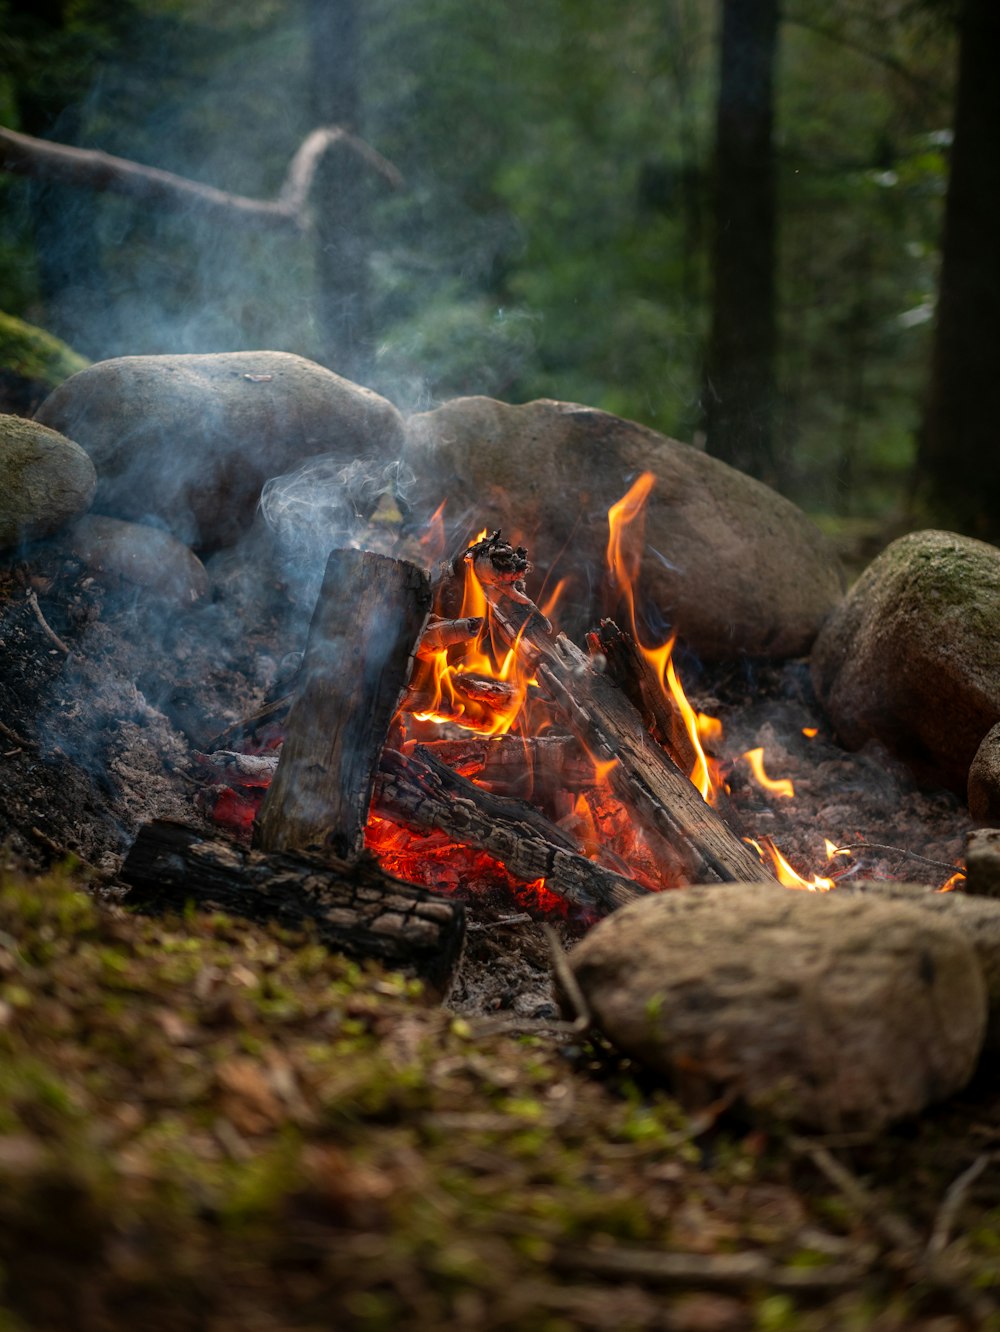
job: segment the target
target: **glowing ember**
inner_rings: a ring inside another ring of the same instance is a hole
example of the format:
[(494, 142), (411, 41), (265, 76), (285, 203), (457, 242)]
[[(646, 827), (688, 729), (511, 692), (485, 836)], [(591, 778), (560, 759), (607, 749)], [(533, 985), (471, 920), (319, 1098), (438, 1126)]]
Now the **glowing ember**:
[(566, 916), (570, 909), (565, 899), (546, 890), (544, 878), (527, 883), (511, 875), (501, 863), (487, 854), (455, 842), (445, 834), (421, 834), (410, 832), (374, 814), (369, 817), (365, 835), (365, 847), (374, 854), (383, 870), (405, 881), (441, 892), (454, 892), (478, 885), (506, 891), (523, 908), (548, 915)]

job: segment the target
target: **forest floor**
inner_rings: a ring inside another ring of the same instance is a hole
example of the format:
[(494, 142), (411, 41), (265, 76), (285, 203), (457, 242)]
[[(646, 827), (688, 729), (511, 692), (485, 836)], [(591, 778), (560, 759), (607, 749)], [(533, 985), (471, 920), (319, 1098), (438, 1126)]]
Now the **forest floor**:
[(96, 900), (70, 871), (29, 878), (7, 869), (0, 890), (0, 1326), (14, 1329), (242, 1329), (674, 1329), (689, 1332), (848, 1328), (934, 1330), (1000, 1327), (992, 1290), (1000, 1278), (1000, 1081), (994, 1069), (950, 1103), (871, 1141), (857, 1135), (822, 1141), (743, 1121), (732, 1111), (689, 1117), (671, 1096), (599, 1042), (540, 1021), (505, 1030), (504, 1017), (458, 1018), (412, 982), (332, 956), (314, 942), (211, 915), (152, 922)]

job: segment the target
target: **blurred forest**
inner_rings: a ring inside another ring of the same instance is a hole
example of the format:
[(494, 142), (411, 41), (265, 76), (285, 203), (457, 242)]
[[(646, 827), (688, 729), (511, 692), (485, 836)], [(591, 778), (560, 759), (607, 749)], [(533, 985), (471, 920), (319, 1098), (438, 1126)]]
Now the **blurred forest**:
[[(250, 197), (274, 198), (297, 146), (319, 124), (352, 128), (403, 175), (400, 190), (343, 155), (333, 156), (311, 199), (327, 225), (306, 234), (268, 234), (199, 215), (173, 215), (123, 197), (0, 173), (0, 310), (40, 325), (87, 357), (268, 347), (298, 352), (378, 388), (405, 410), (470, 392), (521, 401), (542, 395), (596, 405), (700, 444), (746, 465), (816, 514), (891, 523), (906, 510), (989, 537), (997, 534), (980, 491), (971, 509), (933, 484), (949, 447), (925, 444), (934, 333), (962, 27), (977, 21), (976, 45), (1000, 56), (990, 0), (787, 0), (640, 0), (614, 6), (592, 0), (240, 0), (0, 0), (0, 126), (63, 143), (98, 149)], [(710, 436), (720, 326), (767, 350), (767, 457), (741, 456)], [(726, 238), (738, 281), (752, 247), (737, 227), (739, 202), (759, 188), (766, 235), (754, 323), (723, 307)], [(721, 109), (740, 76), (764, 87), (758, 142), (726, 162)], [(759, 19), (761, 78), (720, 60), (726, 24)], [(946, 400), (934, 429), (947, 442), (956, 411)], [(967, 489), (988, 448), (978, 434)]]

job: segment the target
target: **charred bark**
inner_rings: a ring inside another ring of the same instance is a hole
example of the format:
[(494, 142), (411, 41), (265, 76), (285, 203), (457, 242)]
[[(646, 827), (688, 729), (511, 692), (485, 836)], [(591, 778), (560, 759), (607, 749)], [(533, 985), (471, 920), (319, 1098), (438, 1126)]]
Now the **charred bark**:
[(503, 863), (510, 873), (530, 883), (543, 877), (547, 889), (589, 911), (603, 915), (648, 894), (645, 888), (581, 855), (574, 840), (526, 803), (493, 794), (463, 778), (418, 746), (413, 756), (389, 750), (384, 753), (374, 798), (378, 815), (416, 831), (442, 830), (462, 843), (484, 851)]
[(264, 924), (276, 924), (287, 929), (312, 931), (325, 946), (361, 960), (372, 960), (421, 978), (446, 994), (461, 956), (465, 932), (464, 905), (401, 882), (383, 873), (368, 856), (350, 863), (327, 856), (322, 863), (303, 857), (255, 852), (221, 839), (211, 839), (181, 824), (157, 820), (141, 828), (119, 875), (131, 889), (125, 904), (148, 914), (184, 911), (189, 904), (206, 911), (218, 910)]

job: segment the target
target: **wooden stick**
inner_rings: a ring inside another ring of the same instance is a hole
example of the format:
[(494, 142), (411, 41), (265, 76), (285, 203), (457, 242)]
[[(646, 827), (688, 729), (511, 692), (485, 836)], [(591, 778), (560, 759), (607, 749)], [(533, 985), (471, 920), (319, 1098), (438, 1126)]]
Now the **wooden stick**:
[(294, 154), (277, 200), (262, 200), (236, 195), (166, 171), (90, 149), (82, 149), (44, 140), (0, 127), (0, 169), (54, 182), (124, 195), (165, 210), (187, 213), (193, 210), (215, 215), (226, 224), (247, 223), (264, 229), (282, 231), (306, 231), (309, 227), (308, 200), (316, 173), (324, 153), (338, 146), (357, 155), (395, 189), (403, 183), (399, 171), (362, 140), (340, 127), (324, 127), (313, 130)]
[(778, 1266), (763, 1252), (754, 1251), (726, 1254), (681, 1253), (636, 1246), (614, 1245), (605, 1248), (557, 1246), (550, 1261), (558, 1270), (667, 1287), (730, 1291), (752, 1286), (789, 1293), (840, 1290), (854, 1287), (868, 1269), (862, 1264), (841, 1263), (809, 1268)]
[(360, 855), (379, 757), (410, 668), (411, 655), (430, 606), (429, 579), (416, 565), (369, 552), (342, 549), (331, 553), (311, 625), (303, 667), (303, 683), (288, 715), (287, 734), (275, 776), (261, 807), (253, 843), (261, 850), (313, 851), (349, 859)]
[(166, 911), (183, 912), (190, 902), (200, 910), (219, 910), (265, 924), (273, 923), (289, 929), (312, 929), (324, 945), (359, 959), (376, 960), (388, 967), (407, 970), (446, 993), (461, 956), (465, 931), (464, 904), (403, 883), (382, 872), (371, 857), (350, 863), (328, 856), (321, 862), (303, 857), (255, 852), (221, 839), (212, 839), (185, 825), (158, 820), (141, 828), (119, 874), (130, 889), (126, 905), (154, 915)]
[(605, 914), (647, 895), (647, 889), (579, 855), (575, 841), (529, 805), (481, 789), (452, 771), (418, 746), (413, 755), (385, 750), (375, 788), (374, 806), (379, 815), (416, 831), (439, 830), (500, 860), (512, 875), (530, 882), (544, 877), (547, 889), (590, 911)]

